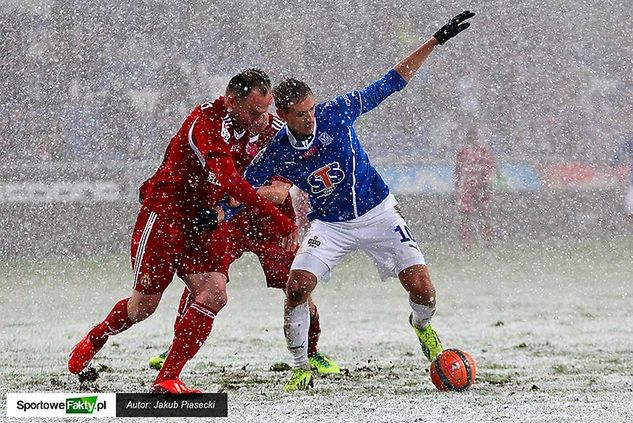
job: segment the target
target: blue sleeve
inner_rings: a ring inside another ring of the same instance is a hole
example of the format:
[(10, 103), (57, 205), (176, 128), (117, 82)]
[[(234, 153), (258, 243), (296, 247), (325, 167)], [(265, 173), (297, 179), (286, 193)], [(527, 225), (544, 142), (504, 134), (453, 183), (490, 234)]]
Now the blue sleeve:
[(392, 69), (381, 78), (360, 91), (360, 95), (362, 102), (362, 107), (361, 114), (369, 112), (376, 107), (389, 96), (394, 93), (403, 89), (407, 85), (406, 81), (396, 70)]
[(323, 111), (331, 117), (337, 118), (347, 125), (352, 125), (359, 116), (372, 110), (376, 107), (389, 96), (394, 93), (403, 89), (407, 84), (406, 80), (392, 68), (391, 70), (378, 80), (360, 90), (353, 91), (337, 97), (323, 105)]
[(253, 188), (257, 189), (266, 183), (274, 175), (278, 174), (275, 170), (275, 162), (270, 150), (267, 146), (260, 151), (251, 162), (244, 172), (244, 178)]

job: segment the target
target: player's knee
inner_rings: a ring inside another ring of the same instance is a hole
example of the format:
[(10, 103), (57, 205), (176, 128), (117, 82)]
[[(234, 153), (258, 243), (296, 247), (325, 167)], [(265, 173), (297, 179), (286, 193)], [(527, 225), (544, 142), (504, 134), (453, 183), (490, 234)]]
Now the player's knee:
[(196, 302), (203, 304), (213, 310), (219, 312), (222, 308), (226, 306), (228, 302), (228, 297), (226, 291), (217, 291), (213, 292), (209, 291), (204, 291), (196, 294)]
[(161, 295), (136, 295), (138, 296), (133, 295), (128, 302), (128, 306), (127, 310), (129, 319), (133, 322), (137, 323), (146, 319), (154, 313), (160, 301)]
[(288, 283), (286, 290), (287, 297), (290, 304), (294, 305), (304, 303), (307, 299), (307, 295), (302, 287), (301, 282), (294, 280)]
[(286, 294), (289, 305), (294, 306), (304, 303), (307, 301), (310, 295), (310, 281), (300, 276), (293, 277), (291, 276), (287, 284), (286, 289)]

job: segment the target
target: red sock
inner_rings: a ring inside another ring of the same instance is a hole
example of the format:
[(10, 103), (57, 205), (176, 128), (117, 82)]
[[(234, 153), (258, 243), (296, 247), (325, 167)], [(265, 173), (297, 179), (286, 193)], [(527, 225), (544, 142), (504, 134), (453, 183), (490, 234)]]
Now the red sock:
[(129, 298), (125, 298), (116, 303), (104, 320), (92, 329), (89, 333), (90, 339), (94, 346), (98, 349), (102, 348), (108, 339), (110, 335), (115, 335), (126, 330), (134, 324), (128, 317), (127, 306)]
[(194, 297), (189, 289), (185, 287), (181, 296), (177, 314), (174, 324), (174, 331), (175, 331), (183, 317), (193, 302), (194, 301)]
[(310, 323), (308, 335), (308, 349), (307, 353), (309, 357), (315, 355), (318, 349), (317, 346), (321, 331), (320, 327), (319, 318), (319, 314), (316, 305), (314, 305), (314, 309), (310, 311)]
[(193, 358), (205, 341), (211, 331), (216, 313), (201, 303), (194, 302), (181, 319), (175, 331), (170, 351), (155, 381), (157, 383), (172, 379), (177, 379), (185, 365), (192, 358)]

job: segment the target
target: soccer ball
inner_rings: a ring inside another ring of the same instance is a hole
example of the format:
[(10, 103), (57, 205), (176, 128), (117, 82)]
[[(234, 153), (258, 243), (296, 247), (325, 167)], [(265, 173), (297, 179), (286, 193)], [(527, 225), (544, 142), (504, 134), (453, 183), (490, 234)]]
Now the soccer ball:
[(456, 349), (448, 349), (443, 351), (432, 361), (430, 368), (431, 379), (434, 385), (441, 391), (459, 391), (467, 389), (474, 383), (476, 374), (476, 363), (469, 353)]

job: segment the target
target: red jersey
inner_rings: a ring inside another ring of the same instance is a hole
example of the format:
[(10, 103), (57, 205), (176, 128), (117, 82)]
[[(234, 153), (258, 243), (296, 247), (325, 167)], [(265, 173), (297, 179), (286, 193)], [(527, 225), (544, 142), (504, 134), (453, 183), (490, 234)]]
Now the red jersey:
[(162, 163), (153, 176), (143, 183), (140, 189), (141, 200), (145, 206), (159, 215), (180, 219), (191, 219), (196, 217), (201, 208), (208, 208), (214, 206), (227, 194), (244, 204), (258, 209), (274, 218), (273, 225), (281, 230), (282, 236), (290, 233), (297, 227), (288, 218), (284, 216), (269, 202), (260, 197), (255, 191), (241, 176), (236, 168), (230, 146), (236, 142), (236, 135), (240, 139), (224, 106), (224, 98), (220, 97), (212, 103), (207, 103), (196, 107), (186, 119), (179, 131), (171, 140), (168, 146)]
[[(275, 115), (269, 114), (268, 125), (265, 129), (258, 134), (252, 135), (239, 134), (231, 140), (229, 147), (238, 172), (242, 174), (256, 155), (264, 148), (284, 124), (282, 120)], [(257, 227), (257, 214), (248, 210), (244, 210), (231, 219), (230, 222), (245, 233)], [(294, 221), (295, 217), (295, 213), (290, 195), (286, 199), (283, 204), (277, 206), (280, 211)], [(281, 177), (273, 177), (273, 180), (280, 180), (290, 183), (292, 183)]]
[(482, 186), (490, 184), (496, 165), (495, 160), (489, 149), (480, 144), (473, 144), (471, 145), (464, 145), (459, 148), (456, 154), (455, 165), (455, 176), (456, 188), (461, 189), (470, 186)]
[(268, 124), (265, 129), (258, 134), (237, 134), (229, 140), (229, 148), (235, 163), (236, 168), (240, 174), (243, 174), (246, 168), (263, 147), (265, 147), (272, 138), (285, 123), (275, 115), (269, 114), (268, 119)]

